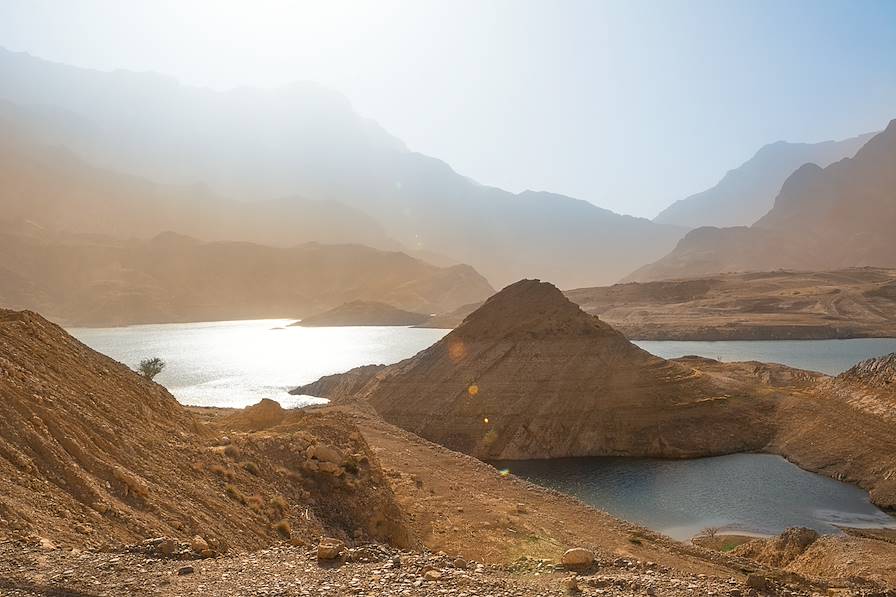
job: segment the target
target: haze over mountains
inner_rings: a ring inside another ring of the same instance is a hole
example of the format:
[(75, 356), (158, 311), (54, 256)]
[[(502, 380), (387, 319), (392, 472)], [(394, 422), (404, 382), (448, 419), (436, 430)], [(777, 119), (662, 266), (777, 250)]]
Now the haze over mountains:
[[(654, 260), (671, 250), (684, 230), (603, 210), (587, 202), (551, 193), (525, 192), (518, 195), (477, 183), (455, 172), (444, 162), (413, 152), (379, 126), (354, 114), (344, 97), (311, 84), (297, 84), (273, 91), (244, 88), (221, 92), (186, 86), (161, 75), (121, 71), (99, 72), (51, 63), (24, 54), (0, 50), (0, 98), (31, 111), (32, 117), (17, 120), (36, 144), (64, 146), (94, 165), (144, 177), (160, 183), (181, 185), (206, 184), (213, 193), (244, 201), (292, 196), (339, 201), (366, 213), (405, 249), (473, 265), (496, 286), (525, 276), (542, 276), (566, 287), (612, 282), (644, 263)], [(277, 234), (270, 241), (285, 244)]]
[(721, 272), (771, 270), (781, 268), (805, 270), (830, 270), (856, 266), (896, 266), (896, 119), (883, 131), (872, 138), (852, 157), (822, 168), (815, 164), (804, 164), (785, 181), (772, 209), (750, 227), (717, 228), (707, 227), (696, 229), (687, 234), (669, 255), (632, 273), (626, 280), (645, 281), (696, 276)]
[(824, 167), (843, 158), (852, 157), (875, 133), (870, 133), (839, 141), (827, 141), (819, 143), (792, 143), (781, 141), (764, 146), (749, 160), (737, 168), (727, 172), (716, 186), (673, 203), (654, 218), (654, 222), (694, 228), (705, 226), (727, 227), (751, 225), (771, 209), (784, 181), (797, 169), (804, 164), (811, 163)]
[(36, 309), (68, 325), (119, 325), (143, 323), (303, 317), (355, 300), (377, 300), (409, 310), (426, 313), (445, 311), (492, 294), (491, 285), (468, 265), (439, 268), (399, 252), (382, 251), (363, 246), (309, 243), (285, 249), (242, 242), (205, 242), (172, 233), (161, 234), (149, 240), (119, 240), (110, 237), (52, 234), (38, 229), (23, 235), (15, 225), (11, 232), (0, 227), (0, 303), (11, 307)]

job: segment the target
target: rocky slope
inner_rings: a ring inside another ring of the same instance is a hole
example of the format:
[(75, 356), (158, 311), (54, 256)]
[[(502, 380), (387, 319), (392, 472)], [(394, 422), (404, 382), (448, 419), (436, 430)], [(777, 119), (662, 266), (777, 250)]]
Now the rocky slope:
[(824, 167), (841, 159), (851, 157), (876, 133), (870, 133), (839, 141), (827, 141), (819, 143), (790, 143), (782, 141), (764, 146), (749, 160), (737, 168), (728, 172), (714, 187), (675, 202), (654, 218), (655, 222), (695, 228), (704, 226), (727, 227), (752, 225), (774, 206), (774, 200), (788, 176), (804, 164), (811, 163)]
[(0, 226), (0, 279), (11, 277), (13, 293), (0, 286), (0, 304), (7, 307), (39, 309), (52, 319), (72, 325), (118, 325), (140, 323), (302, 317), (354, 300), (380, 300), (411, 311), (433, 312), (446, 310), (487, 296), (493, 291), (487, 281), (469, 266), (436, 267), (398, 252), (385, 252), (358, 245), (326, 245), (311, 243), (290, 248), (282, 248), (235, 242), (207, 243), (168, 232), (147, 241), (123, 241), (105, 237), (54, 234), (29, 228)]
[(307, 327), (332, 326), (413, 326), (421, 324), (429, 319), (429, 315), (402, 310), (385, 303), (373, 301), (353, 301), (341, 305), (330, 310), (307, 317), (292, 325)]
[(827, 270), (858, 266), (896, 267), (896, 235), (891, 234), (896, 225), (896, 167), (896, 119), (883, 131), (872, 138), (850, 159), (845, 159), (823, 168), (808, 163), (794, 172), (784, 183), (772, 209), (750, 227), (721, 228), (699, 228), (687, 234), (671, 253), (656, 262), (638, 269), (627, 277), (626, 281), (649, 281), (737, 271), (762, 271), (782, 268), (804, 270)]
[(164, 388), (144, 379), (120, 364), (91, 350), (34, 313), (1, 310), (0, 315), (0, 489), (0, 539), (18, 539), (81, 547), (113, 546), (166, 535), (188, 541), (198, 535), (205, 543), (197, 552), (221, 553), (229, 548), (259, 548), (282, 539), (311, 540), (323, 533), (341, 535), (347, 540), (377, 539), (405, 546), (417, 544), (372, 453), (351, 422), (339, 414), (301, 416), (289, 431), (277, 434), (232, 433), (228, 439), (198, 423)]
[[(596, 315), (632, 340), (778, 340), (873, 337), (896, 337), (896, 270), (877, 268), (851, 268), (829, 272), (810, 272), (780, 271), (743, 274), (722, 274), (688, 279), (618, 284), (612, 286), (566, 290), (564, 295), (589, 314)], [(459, 306), (455, 311), (436, 315), (418, 326), (449, 329), (457, 326), (481, 304)]]
[(508, 459), (610, 454), (679, 457), (757, 449), (769, 439), (770, 427), (765, 417), (770, 408), (766, 397), (740, 393), (739, 388), (728, 387), (690, 367), (658, 358), (636, 347), (608, 325), (582, 311), (550, 284), (526, 279), (500, 291), (438, 343), (407, 360), (380, 371), (355, 395), (373, 406), (388, 421), (448, 447), (482, 457)]
[(692, 356), (667, 362), (636, 347), (608, 325), (580, 310), (550, 284), (525, 280), (501, 290), (439, 342), (406, 361), (384, 368), (355, 369), (343, 380), (335, 375), (296, 392), (317, 394), (346, 403), (359, 401), (371, 406), (387, 420), (438, 443), (484, 458), (517, 459), (596, 455), (686, 457), (745, 451), (764, 451), (783, 455), (802, 467), (863, 486), (877, 505), (892, 509), (896, 503), (896, 399), (891, 388), (878, 380), (888, 379), (890, 359), (864, 364), (837, 378), (778, 365), (751, 362), (730, 364)]

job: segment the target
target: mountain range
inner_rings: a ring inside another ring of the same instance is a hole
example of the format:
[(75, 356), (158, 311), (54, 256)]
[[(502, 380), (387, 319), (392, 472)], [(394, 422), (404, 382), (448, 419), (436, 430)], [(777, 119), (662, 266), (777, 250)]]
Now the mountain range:
[(851, 158), (846, 158), (823, 168), (815, 164), (804, 164), (787, 178), (775, 200), (774, 207), (752, 225), (728, 228), (702, 227), (689, 232), (667, 256), (632, 273), (626, 281), (645, 281), (690, 277), (723, 272), (772, 270), (782, 268), (800, 270), (831, 270), (857, 266), (896, 267), (896, 119), (884, 130), (873, 137)]
[(381, 301), (408, 310), (426, 313), (447, 311), (492, 294), (491, 285), (470, 266), (437, 267), (399, 252), (382, 251), (360, 245), (308, 243), (286, 248), (231, 241), (206, 242), (169, 232), (147, 240), (121, 240), (106, 236), (51, 233), (37, 228), (24, 233), (18, 225), (0, 229), (0, 305), (39, 309), (66, 325), (106, 326), (144, 323), (273, 318), (300, 318), (355, 300)]
[[(185, 186), (201, 198), (208, 194), (246, 202), (296, 196), (311, 200), (336, 201), (367, 215), (398, 245), (408, 252), (434, 256), (448, 263), (469, 263), (496, 285), (526, 276), (542, 276), (566, 287), (610, 283), (643, 264), (655, 260), (672, 249), (685, 230), (600, 209), (589, 202), (546, 192), (512, 193), (478, 183), (457, 173), (442, 161), (414, 152), (373, 122), (357, 115), (343, 96), (312, 84), (295, 84), (274, 90), (239, 88), (221, 92), (186, 85), (157, 74), (122, 71), (102, 72), (48, 62), (23, 53), (0, 50), (0, 98), (28, 115), (15, 120), (33, 145), (64, 147), (92, 166), (144, 178), (166, 185)], [(303, 206), (284, 200), (280, 221), (300, 227)], [(249, 221), (245, 230), (230, 230), (231, 240), (256, 240), (260, 223)], [(303, 235), (286, 239), (272, 232), (269, 243), (288, 245), (307, 240)], [(186, 225), (163, 227), (184, 234), (196, 234)]]
[(823, 167), (847, 157), (852, 157), (876, 133), (868, 133), (840, 141), (827, 141), (819, 143), (790, 143), (781, 141), (763, 146), (752, 158), (737, 168), (729, 171), (714, 187), (675, 202), (654, 218), (654, 222), (693, 228), (705, 226), (727, 227), (751, 225), (773, 207), (775, 198), (785, 180), (802, 165), (810, 163)]

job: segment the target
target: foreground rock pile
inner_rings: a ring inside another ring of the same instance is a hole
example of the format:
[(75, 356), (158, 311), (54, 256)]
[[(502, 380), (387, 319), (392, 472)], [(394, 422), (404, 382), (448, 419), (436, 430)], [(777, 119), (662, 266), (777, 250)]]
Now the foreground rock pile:
[[(9, 597), (27, 597), (50, 594), (89, 596), (151, 595), (168, 596), (213, 595), (221, 597), (252, 596), (330, 596), (355, 595), (360, 597), (452, 595), (458, 597), (523, 597), (577, 595), (616, 597), (654, 595), (668, 597), (774, 595), (798, 597), (829, 594), (825, 591), (751, 576), (745, 581), (679, 573), (652, 563), (622, 558), (598, 562), (580, 569), (525, 559), (506, 566), (492, 566), (429, 552), (403, 551), (374, 543), (344, 550), (336, 559), (319, 560), (317, 548), (277, 546), (247, 554), (237, 554), (190, 562), (130, 552), (114, 553), (72, 550), (48, 550), (35, 546), (4, 544), (0, 546), (0, 593)], [(858, 588), (838, 595), (886, 595), (878, 590)]]

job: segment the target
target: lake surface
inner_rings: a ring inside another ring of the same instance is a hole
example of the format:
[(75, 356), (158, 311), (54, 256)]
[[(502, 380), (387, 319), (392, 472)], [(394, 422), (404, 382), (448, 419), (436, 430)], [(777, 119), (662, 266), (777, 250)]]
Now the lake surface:
[(413, 355), (440, 339), (448, 330), (395, 327), (344, 327), (322, 328), (285, 327), (296, 320), (253, 320), (245, 321), (144, 325), (113, 328), (72, 328), (67, 331), (90, 347), (132, 367), (144, 358), (158, 356), (166, 361), (167, 367), (156, 379), (183, 404), (203, 406), (243, 407), (267, 398), (277, 400), (286, 408), (326, 402), (316, 398), (288, 395), (288, 390), (313, 381), (324, 375), (342, 372), (356, 366), (377, 363), (393, 363)]
[(871, 504), (867, 493), (860, 488), (802, 470), (779, 456), (759, 454), (739, 454), (719, 457), (686, 460), (631, 459), (625, 458), (582, 458), (492, 463), (497, 467), (539, 484), (574, 496), (613, 515), (642, 525), (681, 540), (689, 539), (706, 527), (715, 526), (727, 531), (755, 534), (776, 534), (791, 526), (804, 526), (822, 533), (837, 533), (836, 525), (863, 527), (896, 526), (896, 520)]
[(739, 341), (639, 341), (633, 342), (650, 353), (666, 358), (675, 358), (687, 355), (696, 355), (728, 362), (735, 361), (757, 361), (778, 363), (833, 375), (839, 374), (858, 362), (868, 358), (896, 352), (896, 338), (871, 338), (865, 339), (831, 340)]
[[(70, 333), (94, 349), (133, 367), (143, 358), (159, 356), (169, 365), (156, 379), (182, 403), (191, 405), (242, 407), (266, 398), (277, 400), (286, 407), (302, 406), (322, 401), (286, 394), (289, 389), (356, 366), (378, 363), (390, 364), (411, 356), (440, 339), (451, 330), (401, 327), (286, 327), (295, 320), (263, 320), (143, 325), (113, 328), (70, 328)], [(669, 358), (692, 354), (729, 361), (746, 360), (772, 361), (835, 375), (863, 359), (896, 351), (896, 339), (857, 339), (853, 340), (684, 342), (676, 341), (640, 341), (635, 344), (657, 355)]]

